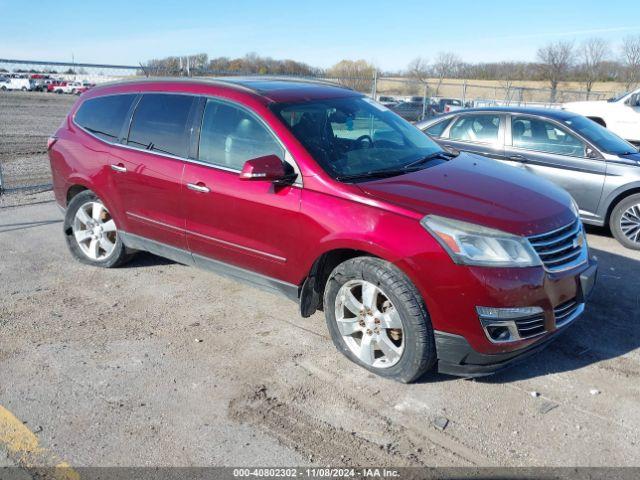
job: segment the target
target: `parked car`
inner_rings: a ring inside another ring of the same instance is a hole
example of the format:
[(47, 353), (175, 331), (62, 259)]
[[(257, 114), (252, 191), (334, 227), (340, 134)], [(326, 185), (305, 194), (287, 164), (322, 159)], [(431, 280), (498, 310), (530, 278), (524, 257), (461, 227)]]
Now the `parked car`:
[(53, 93), (64, 94), (62, 93), (71, 94), (76, 94), (81, 90), (85, 92), (87, 88), (83, 86), (82, 82), (73, 81), (75, 82), (62, 82), (58, 85), (53, 88)]
[(394, 106), (398, 104), (399, 102), (395, 97), (382, 95), (378, 97), (378, 102), (383, 105), (389, 108)]
[(453, 98), (433, 98), (433, 109), (436, 114), (448, 113), (455, 110), (462, 109), (463, 105), (462, 100)]
[(421, 123), (417, 126), (427, 133), (445, 148), (481, 154), (518, 167), (548, 179), (567, 190), (578, 204), (583, 222), (600, 226), (608, 224), (615, 238), (627, 248), (640, 249), (640, 155), (637, 148), (603, 127), (582, 116), (562, 110), (500, 107), (466, 110)]
[(47, 92), (51, 92), (50, 93), (55, 91), (56, 87), (66, 85), (67, 82), (59, 80), (53, 80), (52, 82), (47, 85)]
[(640, 89), (630, 92), (628, 92), (606, 101), (595, 101), (573, 102), (563, 104), (562, 109), (577, 113), (591, 119), (625, 139), (636, 144), (640, 144)]
[(30, 79), (26, 78), (7, 78), (8, 81), (0, 84), (0, 90), (10, 90), (27, 91), (31, 89)]
[(389, 108), (394, 112), (406, 120), (414, 122), (420, 120), (423, 116), (424, 108), (422, 103), (414, 102), (401, 102)]
[(287, 296), (298, 302), (302, 317), (323, 309), (333, 342), (353, 362), (380, 375), (409, 383), (431, 369), (464, 376), (486, 375), (544, 347), (580, 315), (595, 280), (597, 265), (589, 257), (582, 224), (569, 194), (542, 178), (464, 152), (454, 158), (419, 130), (374, 101), (354, 91), (320, 83), (285, 80), (228, 78), (224, 79), (142, 80), (98, 86), (82, 95), (48, 145), (56, 201), (65, 210), (64, 235), (71, 253), (81, 262), (100, 267), (123, 265), (136, 250), (146, 250), (188, 265), (203, 267)]

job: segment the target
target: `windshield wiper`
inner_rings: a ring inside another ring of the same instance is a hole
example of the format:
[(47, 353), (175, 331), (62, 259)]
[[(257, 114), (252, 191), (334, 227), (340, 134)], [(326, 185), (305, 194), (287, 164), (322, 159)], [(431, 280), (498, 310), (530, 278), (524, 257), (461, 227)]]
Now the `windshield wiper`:
[(345, 175), (337, 176), (336, 179), (340, 181), (344, 181), (360, 179), (369, 178), (383, 178), (387, 177), (400, 175), (408, 173), (406, 169), (393, 169), (379, 170), (364, 172), (356, 174)]
[(421, 158), (415, 161), (411, 162), (401, 167), (405, 170), (422, 165), (432, 160), (436, 159), (440, 159), (449, 160), (456, 157), (457, 155), (444, 151), (438, 151)]

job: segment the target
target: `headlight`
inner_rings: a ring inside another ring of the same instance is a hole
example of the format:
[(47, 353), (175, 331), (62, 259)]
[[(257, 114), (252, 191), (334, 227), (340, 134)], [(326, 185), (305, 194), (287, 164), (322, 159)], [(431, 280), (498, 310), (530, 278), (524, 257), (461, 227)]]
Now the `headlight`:
[(526, 238), (474, 224), (433, 215), (427, 215), (421, 220), (421, 224), (434, 236), (457, 264), (498, 267), (524, 267), (541, 265), (539, 257)]

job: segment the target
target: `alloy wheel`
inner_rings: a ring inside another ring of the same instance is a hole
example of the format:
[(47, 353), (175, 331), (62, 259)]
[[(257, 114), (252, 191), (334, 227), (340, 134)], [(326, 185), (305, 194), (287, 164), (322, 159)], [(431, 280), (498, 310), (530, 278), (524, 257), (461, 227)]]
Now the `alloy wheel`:
[(106, 259), (114, 252), (117, 239), (117, 231), (115, 223), (105, 206), (101, 203), (97, 201), (92, 201), (84, 204), (78, 209), (75, 215), (73, 225), (73, 232), (75, 239), (83, 253), (92, 260), (102, 261)]
[(362, 280), (351, 280), (344, 284), (338, 292), (335, 303), (335, 315), (338, 328), (346, 344), (354, 355), (367, 365), (376, 368), (388, 368), (396, 364), (400, 359), (404, 350), (405, 341), (402, 321), (400, 315), (386, 294), (377, 286), (372, 283)]
[(620, 227), (624, 235), (631, 241), (635, 243), (640, 243), (640, 203), (632, 206), (625, 210), (620, 219)]

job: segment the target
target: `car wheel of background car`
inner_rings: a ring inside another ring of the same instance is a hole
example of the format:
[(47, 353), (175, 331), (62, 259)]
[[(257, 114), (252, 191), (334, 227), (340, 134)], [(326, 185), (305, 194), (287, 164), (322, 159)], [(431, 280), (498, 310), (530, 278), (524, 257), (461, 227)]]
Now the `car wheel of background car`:
[(128, 251), (122, 242), (114, 220), (101, 200), (92, 192), (88, 190), (80, 193), (73, 198), (69, 204), (65, 215), (64, 230), (68, 247), (71, 252), (77, 259), (86, 264), (109, 268), (115, 267), (123, 264), (132, 257), (132, 252)]
[(26, 93), (27, 89), (26, 87), (22, 87), (21, 89), (24, 93), (25, 91)]
[(613, 210), (610, 217), (610, 228), (615, 238), (624, 246), (631, 249), (640, 250), (640, 194), (636, 194), (628, 197), (619, 202)]
[(6, 86), (2, 86), (1, 89), (2, 91), (6, 91), (7, 90)]
[(325, 289), (324, 308), (327, 324), (333, 341), (337, 348), (352, 361), (376, 374), (406, 383), (412, 382), (434, 366), (436, 359), (435, 345), (432, 326), (424, 303), (415, 286), (398, 268), (386, 261), (371, 257), (355, 257), (337, 266), (330, 275)]

